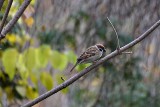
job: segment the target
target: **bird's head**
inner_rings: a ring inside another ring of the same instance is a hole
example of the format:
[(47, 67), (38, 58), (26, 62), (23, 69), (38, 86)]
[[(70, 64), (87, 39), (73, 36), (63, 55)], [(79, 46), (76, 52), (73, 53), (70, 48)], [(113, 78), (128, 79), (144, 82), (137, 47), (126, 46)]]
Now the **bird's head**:
[(99, 51), (103, 52), (107, 52), (106, 51), (105, 47), (101, 44), (96, 44), (97, 48), (98, 46)]

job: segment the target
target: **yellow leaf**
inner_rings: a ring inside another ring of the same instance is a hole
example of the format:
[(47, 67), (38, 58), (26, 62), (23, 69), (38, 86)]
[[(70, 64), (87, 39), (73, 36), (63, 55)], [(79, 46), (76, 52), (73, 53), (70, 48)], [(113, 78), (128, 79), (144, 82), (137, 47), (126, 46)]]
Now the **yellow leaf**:
[(33, 70), (33, 69), (37, 67), (37, 61), (36, 57), (37, 59), (36, 54), (36, 49), (31, 47), (29, 49), (24, 52), (24, 62), (26, 67), (29, 71), (29, 72)]
[(20, 73), (22, 78), (25, 79), (27, 79), (29, 74), (29, 72), (28, 72), (24, 62), (24, 55), (23, 54), (19, 54), (18, 60), (16, 65)]
[(41, 79), (42, 84), (48, 89), (46, 90), (48, 90), (52, 89), (53, 85), (53, 81), (52, 76), (48, 73), (46, 72), (42, 72), (40, 77)]
[(15, 74), (16, 65), (18, 57), (18, 53), (16, 49), (9, 49), (5, 50), (5, 52), (3, 53), (2, 62), (4, 67), (7, 74), (9, 75), (10, 79), (14, 79), (13, 78)]
[(35, 4), (36, 0), (32, 0), (31, 3), (31, 5), (35, 5), (36, 3)]
[(9, 42), (13, 44), (14, 43), (16, 42), (16, 35), (14, 34), (8, 34), (7, 33), (6, 38)]
[(34, 99), (34, 98), (38, 97), (38, 92), (30, 86), (29, 85), (26, 89), (26, 94), (27, 92), (26, 97), (30, 99)]
[(36, 62), (38, 62), (38, 66), (42, 67), (41, 68), (45, 67), (48, 63), (49, 58), (51, 54), (51, 49), (49, 45), (43, 45), (37, 49), (37, 57), (38, 61)]
[(27, 18), (24, 20), (27, 25), (27, 26), (31, 28), (34, 22), (34, 19), (32, 17), (28, 17), (30, 18)]
[(31, 74), (30, 72), (30, 78), (33, 84), (36, 85), (38, 84), (38, 79), (37, 75), (32, 74), (36, 72), (32, 72)]

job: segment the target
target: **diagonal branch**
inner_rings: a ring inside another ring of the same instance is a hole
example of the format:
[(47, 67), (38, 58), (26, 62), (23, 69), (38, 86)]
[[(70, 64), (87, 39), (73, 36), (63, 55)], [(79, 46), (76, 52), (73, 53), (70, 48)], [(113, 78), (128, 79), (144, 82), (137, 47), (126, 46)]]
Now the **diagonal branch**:
[(24, 11), (30, 3), (32, 0), (24, 0), (24, 1), (19, 9), (15, 15), (3, 29), (0, 35), (0, 40), (4, 38), (5, 38), (5, 36), (12, 28), (18, 20), (23, 13)]
[(21, 107), (30, 107), (45, 99), (54, 94), (65, 88), (76, 81), (77, 80), (81, 77), (88, 73), (89, 72), (93, 69), (97, 67), (103, 63), (104, 62), (112, 58), (117, 56), (118, 54), (119, 56), (119, 52), (123, 52), (128, 49), (132, 47), (144, 39), (149, 36), (149, 34), (155, 30), (160, 24), (160, 20), (158, 20), (154, 25), (150, 27), (147, 31), (131, 42), (124, 46), (119, 49), (119, 51), (117, 50), (114, 51), (100, 60), (96, 63), (88, 67), (80, 72), (76, 74), (72, 77), (61, 84), (60, 85), (45, 93), (40, 96), (32, 101), (27, 103), (28, 104), (26, 104)]
[(13, 0), (10, 0), (4, 15), (2, 19), (2, 22), (0, 26), (0, 35), (3, 28), (9, 13)]

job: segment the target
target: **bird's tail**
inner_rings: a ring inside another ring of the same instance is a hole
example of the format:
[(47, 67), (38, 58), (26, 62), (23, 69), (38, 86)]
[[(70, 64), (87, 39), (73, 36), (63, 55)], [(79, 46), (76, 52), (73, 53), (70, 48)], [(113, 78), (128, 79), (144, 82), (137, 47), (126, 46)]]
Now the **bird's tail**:
[(76, 62), (76, 63), (71, 69), (70, 71), (71, 73), (78, 64), (78, 62)]

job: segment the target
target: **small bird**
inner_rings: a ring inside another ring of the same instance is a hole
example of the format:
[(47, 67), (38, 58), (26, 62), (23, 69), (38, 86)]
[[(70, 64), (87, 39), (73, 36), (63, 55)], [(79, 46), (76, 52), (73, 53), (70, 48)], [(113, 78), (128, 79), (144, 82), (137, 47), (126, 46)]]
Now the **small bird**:
[(102, 57), (106, 51), (104, 46), (101, 44), (97, 44), (93, 46), (92, 46), (87, 49), (85, 49), (87, 50), (83, 52), (77, 59), (77, 61), (75, 65), (74, 65), (70, 71), (70, 72), (74, 70), (73, 69), (79, 64), (84, 63), (90, 63), (95, 62), (101, 58), (102, 58)]

